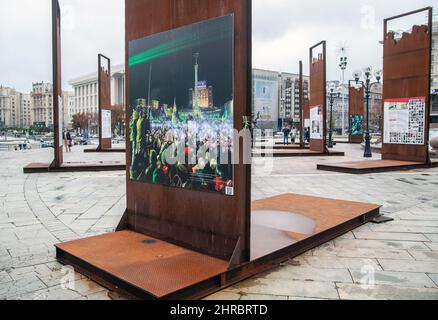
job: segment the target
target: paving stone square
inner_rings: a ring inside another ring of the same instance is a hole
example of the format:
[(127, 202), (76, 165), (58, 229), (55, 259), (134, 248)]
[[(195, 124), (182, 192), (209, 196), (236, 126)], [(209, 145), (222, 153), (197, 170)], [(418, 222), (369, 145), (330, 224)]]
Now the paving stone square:
[[(385, 224), (367, 224), (319, 247), (287, 261), (277, 268), (230, 287), (207, 298), (211, 300), (285, 300), (396, 299), (438, 299), (438, 173), (438, 169), (426, 169), (358, 176), (317, 171), (316, 164), (322, 161), (329, 163), (359, 159), (363, 156), (359, 145), (337, 145), (336, 150), (347, 152), (347, 157), (297, 158), (274, 159), (273, 170), (261, 169), (263, 160), (255, 159), (254, 163), (259, 165), (252, 178), (252, 200), (288, 193), (293, 193), (380, 204), (383, 213), (393, 218), (393, 222)], [(109, 300), (107, 290), (78, 273), (74, 273), (69, 288), (64, 283), (68, 270), (56, 261), (54, 244), (113, 231), (117, 225), (126, 208), (124, 172), (60, 173), (24, 175), (21, 169), (31, 161), (50, 161), (50, 150), (32, 150), (20, 152), (0, 152), (0, 265), (0, 299), (27, 300)], [(103, 155), (86, 155), (103, 159), (123, 160), (124, 155)], [(69, 156), (71, 161), (85, 157), (81, 149), (77, 149)]]

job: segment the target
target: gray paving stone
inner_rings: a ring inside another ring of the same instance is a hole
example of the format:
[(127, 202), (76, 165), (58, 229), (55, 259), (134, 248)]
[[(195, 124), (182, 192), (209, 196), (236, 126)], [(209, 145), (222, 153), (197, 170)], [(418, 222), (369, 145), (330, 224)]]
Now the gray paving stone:
[(438, 244), (438, 234), (427, 234), (425, 235), (430, 241), (434, 242), (437, 242)]
[(419, 242), (405, 241), (396, 241), (374, 240), (335, 240), (336, 247), (347, 248), (378, 248), (382, 249), (388, 248), (386, 249), (409, 250), (431, 250), (424, 244)]
[(438, 243), (433, 242), (435, 243), (426, 243), (426, 244), (430, 249), (430, 250), (434, 251), (438, 251)]
[(43, 300), (41, 301), (50, 300), (74, 300), (83, 297), (78, 292), (70, 290), (66, 290), (59, 286), (41, 290), (23, 295), (19, 296), (13, 299), (20, 300)]
[[(436, 288), (436, 285), (425, 273), (394, 272), (388, 271), (376, 271), (373, 275), (373, 279), (377, 285), (391, 285), (399, 287), (426, 288)], [(354, 283), (367, 285), (368, 274), (353, 270), (352, 269), (351, 274), (354, 280)]]
[(25, 293), (34, 292), (47, 287), (35, 276), (29, 276), (31, 277), (21, 279), (17, 281), (13, 281), (0, 284), (0, 299), (8, 299)]
[(245, 301), (271, 301), (269, 300), (276, 301), (280, 301), (289, 300), (289, 297), (285, 296), (269, 295), (249, 294), (243, 294), (240, 300)]
[(438, 274), (428, 274), (428, 275), (434, 283), (438, 286)]
[(328, 282), (318, 282), (298, 281), (281, 279), (281, 281), (274, 281), (267, 279), (260, 278), (256, 279), (251, 279), (241, 283), (231, 288), (234, 292), (244, 294), (274, 295), (279, 296), (291, 296), (328, 299), (338, 299), (339, 297), (335, 284)]
[(422, 234), (408, 233), (395, 233), (373, 232), (366, 232), (354, 231), (354, 234), (357, 239), (368, 240), (383, 240), (406, 241), (413, 241), (426, 242), (430, 241), (426, 236)]
[(412, 233), (419, 234), (417, 233), (430, 234), (438, 234), (438, 228), (436, 227), (418, 226), (393, 226), (389, 224), (386, 225), (384, 224), (380, 225), (375, 225), (371, 226), (372, 231), (381, 232), (385, 232), (406, 233)]
[(106, 301), (111, 300), (108, 295), (108, 292), (106, 291), (102, 291), (100, 292), (96, 292), (98, 293), (91, 294), (85, 297), (87, 300), (91, 300), (95, 301), (99, 300), (100, 301)]
[(424, 261), (412, 261), (408, 263), (405, 261), (399, 260), (401, 261), (395, 260), (379, 259), (380, 264), (385, 271), (413, 272), (416, 273), (435, 273), (438, 269), (438, 262)]
[(317, 268), (305, 266), (301, 267), (295, 266), (285, 266), (273, 271), (259, 276), (266, 279), (270, 279), (274, 281), (283, 279), (290, 280), (308, 281), (331, 282), (337, 282), (352, 283), (352, 277), (347, 269), (335, 269)]
[(438, 300), (438, 289), (425, 289), (407, 288), (384, 285), (377, 285), (371, 289), (355, 284), (339, 284), (338, 287), (340, 297), (344, 300), (406, 300), (410, 301), (415, 300)]
[(1, 271), (0, 274), (0, 285), (6, 283), (13, 281), (13, 280), (6, 271)]
[(234, 292), (226, 291), (226, 290), (214, 294), (210, 296), (205, 298), (204, 300), (217, 301), (231, 301), (240, 300), (241, 296), (240, 294)]
[(409, 251), (411, 255), (416, 259), (414, 260), (425, 261), (434, 261), (438, 262), (438, 251)]
[(361, 270), (364, 266), (368, 266), (372, 267), (376, 270), (382, 270), (376, 259), (351, 258), (335, 257), (329, 257), (307, 256), (302, 256), (293, 260), (292, 263), (297, 264), (302, 267), (309, 267), (327, 269), (342, 269)]

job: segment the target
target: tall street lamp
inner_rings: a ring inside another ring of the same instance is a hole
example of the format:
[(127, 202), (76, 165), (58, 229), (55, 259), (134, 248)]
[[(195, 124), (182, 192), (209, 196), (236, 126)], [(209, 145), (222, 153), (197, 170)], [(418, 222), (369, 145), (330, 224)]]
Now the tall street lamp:
[(332, 148), (334, 147), (333, 136), (333, 106), (336, 98), (339, 98), (341, 95), (341, 88), (336, 88), (334, 84), (332, 84), (334, 83), (330, 84), (327, 91), (328, 91), (328, 95), (330, 106), (330, 120), (329, 135), (328, 148)]
[[(372, 67), (368, 67), (361, 71), (356, 71), (352, 74), (357, 84), (362, 84), (365, 90), (366, 106), (366, 114), (367, 120), (366, 124), (365, 141), (365, 149), (364, 158), (372, 158), (371, 142), (370, 129), (370, 106), (371, 86), (377, 83), (380, 83), (382, 76), (382, 71), (379, 69), (373, 72)], [(377, 82), (371, 83), (374, 74)], [(360, 81), (362, 77), (365, 81)]]
[[(346, 108), (345, 97), (344, 89), (345, 77), (345, 71), (348, 65), (348, 58), (344, 55), (340, 57), (340, 62), (339, 66), (342, 72), (342, 84), (341, 82), (342, 88), (342, 135), (345, 135), (345, 112)], [(345, 55), (345, 48), (341, 50)]]

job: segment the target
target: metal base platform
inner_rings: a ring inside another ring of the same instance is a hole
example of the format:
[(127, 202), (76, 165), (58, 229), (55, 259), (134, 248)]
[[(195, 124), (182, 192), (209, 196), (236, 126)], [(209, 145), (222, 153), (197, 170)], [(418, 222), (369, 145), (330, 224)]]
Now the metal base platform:
[(318, 170), (352, 174), (360, 174), (379, 173), (395, 171), (412, 170), (417, 169), (428, 168), (432, 166), (424, 163), (415, 162), (411, 162), (390, 160), (369, 160), (367, 161), (358, 161), (341, 163), (326, 165), (319, 164), (317, 167)]
[(273, 150), (269, 151), (263, 150), (257, 150), (253, 151), (252, 155), (257, 158), (272, 157), (276, 158), (295, 157), (317, 157), (334, 156), (338, 156), (342, 157), (345, 156), (345, 152), (328, 151), (330, 152), (320, 152), (312, 151), (308, 149), (293, 149), (289, 150)]
[(126, 165), (120, 162), (98, 162), (96, 163), (65, 163), (60, 167), (55, 167), (48, 163), (32, 163), (22, 169), (25, 174), (43, 173), (56, 172), (93, 172), (116, 171), (126, 171)]
[(126, 153), (126, 149), (122, 148), (124, 149), (113, 148), (111, 149), (102, 149), (98, 148), (96, 149), (85, 149), (84, 152), (87, 153)]
[(361, 203), (289, 194), (253, 202), (252, 208), (251, 261), (234, 267), (231, 262), (221, 260), (188, 250), (151, 237), (127, 230), (57, 245), (57, 258), (61, 263), (73, 266), (79, 272), (118, 294), (132, 299), (161, 300), (190, 299), (199, 299), (260, 273), (276, 267), (281, 263), (329, 241), (366, 223), (379, 216), (380, 206)]
[(271, 150), (310, 150), (310, 147), (308, 146), (303, 147), (305, 148), (301, 148), (301, 146), (297, 145), (285, 145), (281, 144), (283, 145), (265, 146), (259, 146), (255, 149), (254, 150), (256, 151)]

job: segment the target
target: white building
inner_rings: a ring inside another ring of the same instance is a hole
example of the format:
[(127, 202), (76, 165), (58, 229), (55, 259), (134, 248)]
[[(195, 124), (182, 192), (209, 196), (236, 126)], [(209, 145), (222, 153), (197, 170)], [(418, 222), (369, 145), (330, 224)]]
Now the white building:
[(24, 94), (19, 92), (14, 89), (5, 87), (0, 87), (0, 127), (5, 127), (26, 128), (31, 126), (33, 117), (32, 110), (32, 106), (31, 99), (29, 94)]
[[(72, 111), (71, 116), (80, 113), (98, 113), (98, 73), (96, 72), (72, 80), (68, 83), (74, 88), (74, 108)], [(111, 74), (112, 72), (111, 83), (111, 99), (113, 105), (123, 105), (125, 97), (125, 69), (123, 65), (112, 66)]]

